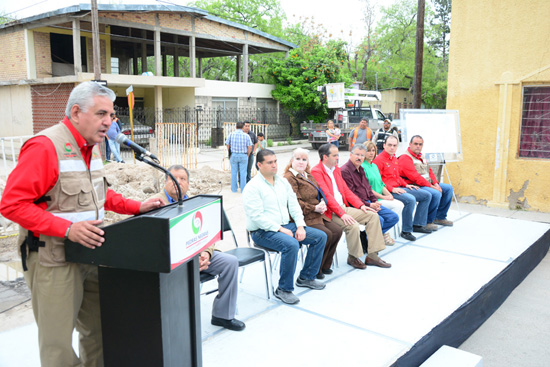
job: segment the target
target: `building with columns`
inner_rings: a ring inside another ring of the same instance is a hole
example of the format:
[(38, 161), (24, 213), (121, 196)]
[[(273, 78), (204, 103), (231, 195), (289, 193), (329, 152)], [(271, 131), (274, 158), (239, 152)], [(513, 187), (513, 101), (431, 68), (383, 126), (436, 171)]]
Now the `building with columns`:
[[(240, 24), (210, 15), (207, 11), (189, 7), (166, 5), (99, 5), (99, 25), (101, 77), (118, 96), (115, 105), (127, 108), (126, 89), (133, 86), (137, 106), (153, 107), (157, 110), (201, 106), (217, 106), (228, 103), (235, 107), (266, 105), (277, 105), (270, 95), (274, 85), (248, 83), (249, 55), (282, 52), (287, 54), (296, 45), (273, 36)], [(20, 136), (34, 134), (62, 119), (69, 93), (76, 84), (93, 79), (91, 8), (89, 4), (80, 4), (0, 25), (0, 111), (0, 136)], [(203, 58), (236, 57), (237, 82), (205, 80), (201, 73)], [(178, 61), (187, 57), (189, 70), (182, 70)], [(154, 72), (144, 74), (152, 61)]]

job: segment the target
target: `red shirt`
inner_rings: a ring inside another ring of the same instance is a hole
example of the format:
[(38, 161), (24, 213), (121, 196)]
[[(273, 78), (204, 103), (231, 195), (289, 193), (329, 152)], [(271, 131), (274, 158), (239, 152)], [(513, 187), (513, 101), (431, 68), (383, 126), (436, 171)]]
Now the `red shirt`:
[(389, 155), (386, 151), (382, 151), (373, 161), (377, 166), (380, 172), (382, 180), (387, 188), (391, 193), (394, 187), (405, 187), (408, 183), (400, 177), (398, 161), (397, 157), (395, 155), (391, 157)]
[[(325, 196), (327, 200), (327, 209), (324, 215), (331, 220), (333, 211), (338, 217), (342, 217), (346, 213), (339, 205), (334, 196), (332, 180), (327, 172), (323, 163), (320, 162), (312, 168), (311, 172)], [(340, 168), (336, 167), (333, 172), (338, 190), (342, 196), (345, 206), (359, 208), (364, 204), (348, 187), (342, 177)]]
[[(415, 167), (413, 160), (407, 154), (403, 154), (398, 158), (399, 164), (399, 169), (401, 177), (408, 183), (420, 186), (431, 187), (432, 184), (419, 174)], [(432, 170), (429, 166), (429, 175), (434, 185), (438, 183)], [(410, 148), (407, 148), (409, 153), (414, 157), (425, 163), (422, 157), (422, 154), (417, 155), (410, 150)]]
[[(0, 213), (5, 217), (17, 223), (26, 229), (30, 230), (36, 235), (42, 234), (47, 236), (64, 237), (71, 221), (57, 217), (46, 211), (47, 203), (34, 204), (34, 202), (43, 196), (56, 185), (59, 173), (59, 165), (56, 150), (51, 140), (43, 135), (28, 140), (22, 147), (17, 165), (8, 178), (5, 189), (0, 202)], [(138, 214), (141, 203), (137, 201), (128, 199), (108, 188), (106, 195), (105, 209), (122, 214)], [(86, 164), (89, 168), (92, 153), (93, 145), (89, 145), (73, 126), (66, 116), (62, 122), (69, 128), (79, 147)]]

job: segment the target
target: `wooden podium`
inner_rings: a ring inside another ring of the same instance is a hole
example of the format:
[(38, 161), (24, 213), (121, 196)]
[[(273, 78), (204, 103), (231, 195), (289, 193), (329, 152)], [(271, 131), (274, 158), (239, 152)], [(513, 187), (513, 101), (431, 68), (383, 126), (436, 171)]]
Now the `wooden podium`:
[(211, 245), (221, 239), (222, 196), (200, 195), (184, 201), (181, 207), (177, 203), (104, 227), (106, 242), (100, 247), (93, 250), (66, 240), (66, 261), (98, 265), (104, 358), (106, 367), (139, 366), (202, 366), (199, 265), (197, 255)]

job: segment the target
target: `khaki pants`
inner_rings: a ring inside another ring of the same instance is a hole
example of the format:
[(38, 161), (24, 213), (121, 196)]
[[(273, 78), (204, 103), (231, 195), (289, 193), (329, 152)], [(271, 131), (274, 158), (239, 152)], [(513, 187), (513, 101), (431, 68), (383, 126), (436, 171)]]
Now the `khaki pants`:
[(364, 225), (368, 240), (368, 254), (375, 254), (385, 248), (385, 242), (384, 241), (378, 214), (370, 211), (366, 213), (359, 209), (350, 207), (342, 206), (346, 213), (354, 218), (358, 222), (352, 225), (347, 225), (335, 214), (332, 215), (333, 222), (341, 226), (345, 232), (349, 255), (358, 258), (362, 257), (364, 255), (359, 235), (360, 231), (359, 225)]
[[(31, 252), (27, 260), (28, 271), (24, 273), (26, 281), (31, 291), (33, 311), (38, 328), (41, 367), (90, 366), (103, 366), (103, 356), (99, 302), (98, 270), (96, 266), (68, 263), (64, 266), (56, 267), (46, 267), (39, 264), (37, 252)], [(77, 357), (72, 347), (72, 334), (75, 327), (79, 334), (79, 346), (80, 358)]]

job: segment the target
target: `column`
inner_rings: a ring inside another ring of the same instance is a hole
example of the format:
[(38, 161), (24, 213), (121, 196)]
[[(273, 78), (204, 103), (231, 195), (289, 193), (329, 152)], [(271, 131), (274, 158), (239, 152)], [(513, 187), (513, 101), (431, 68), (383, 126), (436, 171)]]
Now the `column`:
[(146, 30), (142, 30), (142, 37), (144, 40), (141, 44), (142, 50), (141, 48), (142, 68), (141, 73), (143, 73), (147, 71), (147, 44), (146, 40), (147, 38), (147, 34)]
[(190, 48), (189, 53), (190, 67), (190, 77), (192, 78), (196, 78), (196, 67), (195, 62), (196, 64), (196, 49), (195, 40), (196, 42), (195, 36), (191, 36), (190, 39)]
[(242, 78), (243, 83), (247, 83), (248, 81), (248, 44), (244, 44), (243, 47), (243, 80)]
[(155, 76), (159, 76), (162, 75), (161, 66), (161, 60), (162, 62), (161, 53), (161, 41), (160, 30), (156, 29), (154, 33), (154, 61), (155, 59), (154, 74)]
[(176, 35), (174, 35), (174, 45), (175, 43), (174, 50), (174, 62), (173, 60), (174, 75), (175, 77), (179, 77), (179, 51), (178, 36)]
[(81, 36), (80, 29), (80, 20), (76, 19), (72, 21), (73, 35), (73, 50), (74, 68), (74, 72), (76, 76), (82, 72), (82, 66), (81, 45), (80, 40)]

